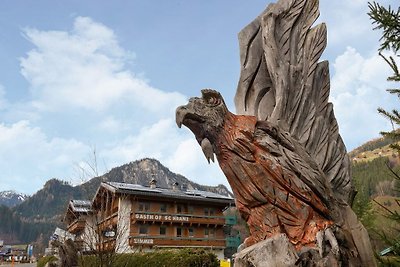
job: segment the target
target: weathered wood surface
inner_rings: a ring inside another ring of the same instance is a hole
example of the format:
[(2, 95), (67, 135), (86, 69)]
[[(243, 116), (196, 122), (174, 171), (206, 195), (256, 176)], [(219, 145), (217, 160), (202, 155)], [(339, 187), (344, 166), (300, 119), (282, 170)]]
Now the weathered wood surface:
[(298, 259), (299, 258), (296, 251), (287, 238), (283, 233), (274, 237), (260, 242), (239, 252), (235, 256), (235, 267), (259, 266), (260, 267), (279, 267), (294, 266)]
[(250, 236), (243, 245), (250, 248), (255, 243), (254, 257), (264, 255), (255, 251), (259, 251), (259, 242), (269, 241), (281, 235), (286, 237), (299, 258), (296, 266), (376, 266), (368, 235), (350, 207), (354, 197), (349, 160), (334, 117), (332, 104), (328, 102), (330, 87), (328, 62), (317, 62), (326, 45), (326, 28), (324, 24), (312, 26), (319, 14), (317, 0), (281, 0), (274, 4), (270, 4), (266, 10), (239, 34), (241, 50), (241, 74), (235, 99), (238, 116), (229, 112), (221, 95), (216, 91), (208, 89), (202, 90), (202, 98), (191, 98), (186, 106), (178, 107), (176, 117), (178, 126), (185, 125), (194, 133), (208, 161), (213, 160), (215, 155), (234, 192), (237, 208), (249, 226)]
[(77, 267), (78, 265), (78, 250), (76, 245), (75, 242), (68, 238), (65, 242), (61, 242), (56, 240), (51, 241), (53, 246), (53, 247), (58, 248), (58, 261), (55, 263), (53, 263), (49, 266), (68, 267)]

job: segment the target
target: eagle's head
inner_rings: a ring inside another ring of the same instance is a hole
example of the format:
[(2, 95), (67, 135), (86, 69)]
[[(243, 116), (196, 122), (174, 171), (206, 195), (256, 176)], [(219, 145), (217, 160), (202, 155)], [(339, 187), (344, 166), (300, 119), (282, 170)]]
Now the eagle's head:
[(224, 124), (226, 114), (229, 112), (220, 93), (214, 90), (208, 89), (202, 89), (202, 98), (196, 97), (190, 98), (188, 105), (178, 107), (176, 111), (176, 122), (179, 128), (180, 128), (182, 124), (189, 128), (194, 134), (198, 142), (201, 146), (206, 157), (210, 163), (210, 159), (214, 162), (214, 149), (212, 145), (216, 139)]

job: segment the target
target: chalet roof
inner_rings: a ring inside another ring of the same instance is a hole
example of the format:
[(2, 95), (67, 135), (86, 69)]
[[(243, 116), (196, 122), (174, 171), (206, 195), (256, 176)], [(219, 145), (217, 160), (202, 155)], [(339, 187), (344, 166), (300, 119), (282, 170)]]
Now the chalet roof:
[(64, 221), (68, 223), (72, 220), (74, 220), (81, 216), (89, 213), (92, 212), (92, 202), (88, 200), (70, 200), (65, 214), (63, 220)]
[(92, 204), (91, 201), (87, 200), (70, 200), (69, 207), (73, 213), (87, 213), (92, 211), (92, 207), (91, 209)]
[(198, 190), (177, 190), (161, 188), (152, 188), (137, 184), (122, 183), (116, 182), (102, 182), (100, 187), (104, 187), (114, 193), (119, 193), (135, 195), (152, 196), (159, 198), (172, 198), (186, 200), (194, 200), (206, 202), (222, 203), (227, 204), (234, 204), (234, 199), (230, 197), (215, 193), (206, 191)]

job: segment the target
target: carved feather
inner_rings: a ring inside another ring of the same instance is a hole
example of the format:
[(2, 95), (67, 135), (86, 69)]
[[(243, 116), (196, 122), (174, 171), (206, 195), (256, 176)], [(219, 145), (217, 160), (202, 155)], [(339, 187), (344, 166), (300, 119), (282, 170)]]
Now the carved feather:
[(239, 38), (241, 54), (241, 73), (235, 98), (236, 110), (238, 114), (254, 115), (260, 120), (266, 120), (277, 124), (302, 144), (309, 155), (313, 158), (324, 173), (331, 186), (336, 197), (351, 204), (354, 194), (354, 189), (351, 182), (350, 164), (344, 144), (339, 134), (338, 127), (333, 111), (332, 103), (328, 103), (330, 87), (329, 69), (328, 62), (318, 62), (326, 46), (326, 24), (320, 24), (312, 28), (313, 24), (319, 16), (318, 0), (299, 0), (285, 1), (281, 0), (274, 4), (270, 4), (260, 16), (239, 33)]

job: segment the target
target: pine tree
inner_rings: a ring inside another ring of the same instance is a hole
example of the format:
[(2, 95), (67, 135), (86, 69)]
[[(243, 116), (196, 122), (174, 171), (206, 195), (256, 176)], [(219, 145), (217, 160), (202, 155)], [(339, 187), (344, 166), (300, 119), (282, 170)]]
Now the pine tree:
[[(382, 30), (382, 35), (380, 39), (381, 44), (379, 50), (379, 55), (383, 58), (393, 71), (392, 75), (388, 77), (388, 81), (400, 82), (400, 73), (395, 58), (400, 57), (400, 7), (393, 9), (389, 6), (388, 8), (381, 6), (379, 3), (373, 2), (368, 4), (370, 11), (368, 14), (370, 17), (374, 26), (374, 30)], [(387, 258), (379, 257), (378, 259), (383, 266), (400, 266), (400, 215), (398, 212), (387, 209), (388, 217), (393, 221), (395, 226), (393, 230), (394, 235), (389, 236), (382, 232), (382, 238), (388, 245), (394, 256)], [(396, 109), (389, 111), (382, 108), (378, 108), (378, 112), (391, 121), (393, 127), (393, 131), (380, 133), (385, 137), (390, 138), (393, 142), (390, 146), (400, 154), (400, 145), (398, 141), (400, 140), (400, 131), (396, 130), (395, 127), (400, 128), (400, 112)], [(400, 88), (387, 89), (388, 92), (395, 95), (400, 98)], [(395, 54), (393, 56), (386, 57), (381, 53), (384, 51), (389, 51)], [(388, 166), (393, 175), (400, 181), (400, 175)], [(397, 199), (396, 204), (400, 206), (400, 201)]]
[[(388, 77), (388, 81), (400, 82), (400, 73), (395, 58), (392, 56), (387, 57), (382, 54), (382, 51), (390, 51), (394, 53), (396, 57), (400, 57), (399, 50), (400, 52), (400, 7), (395, 10), (390, 7), (386, 8), (375, 2), (369, 4), (370, 11), (368, 14), (372, 20), (373, 25), (375, 25), (374, 30), (382, 30), (382, 35), (380, 39), (381, 43), (379, 50), (380, 55), (387, 63), (393, 71), (393, 75)], [(393, 125), (400, 126), (400, 114), (398, 110), (387, 111), (380, 107), (377, 111), (391, 121)], [(389, 137), (395, 141), (400, 140), (400, 133), (394, 130), (390, 132), (382, 132), (382, 136)], [(387, 89), (388, 93), (394, 94), (400, 97), (400, 88)], [(400, 151), (400, 145), (394, 142), (391, 146), (398, 151)]]

